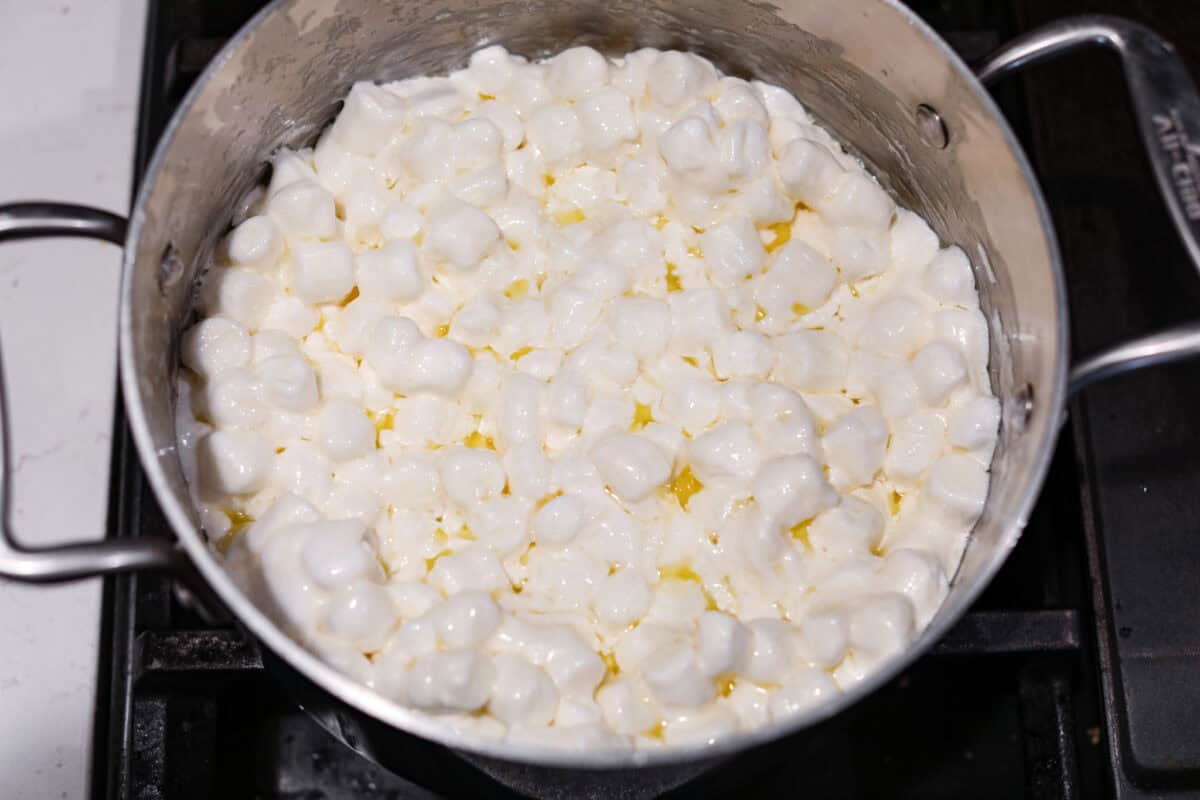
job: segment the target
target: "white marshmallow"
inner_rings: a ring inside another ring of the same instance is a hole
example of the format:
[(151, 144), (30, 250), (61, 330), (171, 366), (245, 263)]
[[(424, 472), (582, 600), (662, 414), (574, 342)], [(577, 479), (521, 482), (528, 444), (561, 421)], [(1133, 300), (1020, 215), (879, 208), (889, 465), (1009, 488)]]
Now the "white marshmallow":
[(549, 60), (547, 82), (552, 91), (558, 96), (571, 100), (577, 100), (608, 83), (609, 64), (607, 59), (597, 51), (589, 47), (572, 47), (559, 53)]
[(367, 454), (372, 451), (375, 445), (375, 428), (363, 411), (360, 405), (348, 399), (339, 398), (327, 402), (317, 418), (318, 443), (324, 452), (336, 462), (345, 461)]
[(731, 477), (749, 480), (759, 468), (761, 451), (750, 427), (744, 422), (738, 420), (723, 423), (693, 440), (688, 447), (688, 455), (695, 472), (704, 480), (726, 477)]
[(847, 346), (839, 336), (827, 331), (804, 330), (786, 334), (775, 339), (778, 355), (776, 363), (776, 376), (778, 380), (803, 392), (824, 392), (835, 391), (844, 385), (848, 362)]
[(406, 694), (409, 702), (416, 707), (433, 711), (471, 711), (481, 707), (489, 700), (495, 677), (495, 668), (488, 657), (473, 650), (453, 650), (423, 655), (415, 661), (407, 677)]
[(732, 616), (717, 611), (708, 611), (701, 616), (699, 622), (699, 640), (697, 658), (699, 669), (705, 676), (714, 677), (720, 674), (738, 671), (747, 655), (750, 636), (748, 629)]
[(190, 369), (201, 377), (211, 378), (225, 370), (243, 368), (249, 364), (252, 352), (250, 338), (243, 326), (232, 320), (222, 317), (209, 317), (196, 324), (183, 334), (181, 346), (181, 361)]
[(842, 483), (850, 486), (863, 485), (871, 482), (884, 461), (889, 431), (887, 422), (877, 410), (871, 407), (860, 407), (854, 409), (825, 434), (822, 441), (827, 463), (835, 474), (831, 474), (835, 484)]
[(838, 495), (826, 478), (819, 463), (808, 455), (792, 455), (766, 461), (755, 475), (752, 485), (754, 498), (766, 513), (778, 519), (783, 526), (788, 527), (812, 518), (822, 511), (835, 505), (838, 500)]
[(394, 239), (378, 249), (364, 251), (355, 256), (355, 265), (357, 284), (363, 297), (400, 302), (408, 302), (417, 298), (424, 288), (424, 280), (418, 268), (416, 250), (411, 241), (406, 239)]
[(646, 498), (659, 486), (667, 481), (671, 474), (671, 464), (659, 448), (646, 437), (616, 432), (607, 436), (591, 448), (591, 457), (604, 481), (620, 498), (629, 502), (636, 502)]
[(232, 230), (226, 239), (226, 248), (231, 262), (236, 265), (266, 271), (271, 269), (277, 265), (283, 249), (283, 239), (277, 227), (270, 217), (265, 215), (257, 215), (248, 218)]
[(445, 260), (460, 272), (476, 268), (483, 257), (500, 236), (499, 229), (494, 221), (483, 211), (465, 203), (457, 203), (448, 206), (432, 216), (429, 222), (426, 245), (435, 255)]
[(505, 482), (504, 470), (495, 454), (489, 451), (476, 448), (454, 447), (446, 450), (442, 456), (440, 470), (441, 480), (447, 494), (453, 501), (464, 507), (470, 507), (498, 494), (503, 489)]
[(976, 397), (965, 403), (953, 411), (947, 431), (947, 440), (953, 445), (970, 451), (988, 447), (996, 441), (1000, 419), (1000, 404), (994, 397)]
[(913, 358), (913, 371), (922, 399), (931, 406), (938, 407), (943, 405), (953, 391), (967, 380), (967, 368), (958, 348), (945, 342), (934, 341), (921, 348)]
[(307, 303), (314, 304), (335, 302), (345, 297), (355, 286), (354, 256), (348, 246), (341, 242), (305, 242), (296, 246), (293, 255), (293, 283), (296, 294)]
[(701, 236), (701, 244), (708, 273), (713, 283), (719, 287), (732, 287), (756, 274), (766, 261), (766, 252), (756, 229), (749, 219), (737, 218), (708, 229)]
[(571, 496), (562, 496), (551, 500), (536, 512), (533, 521), (533, 534), (536, 541), (555, 546), (560, 546), (572, 540), (579, 532), (582, 526), (584, 509), (579, 500)]
[(217, 430), (202, 439), (197, 447), (197, 463), (200, 486), (205, 493), (213, 497), (250, 494), (262, 488), (267, 479), (271, 456), (271, 447), (267, 439), (261, 434), (247, 431)]
[(547, 725), (554, 717), (558, 703), (558, 696), (553, 683), (544, 671), (517, 656), (502, 653), (494, 658), (496, 673), (488, 707), (490, 713), (506, 724)]
[(333, 196), (323, 187), (313, 181), (301, 180), (290, 184), (271, 195), (267, 203), (267, 211), (271, 218), (283, 231), (291, 244), (308, 239), (331, 239), (337, 233), (338, 227)]

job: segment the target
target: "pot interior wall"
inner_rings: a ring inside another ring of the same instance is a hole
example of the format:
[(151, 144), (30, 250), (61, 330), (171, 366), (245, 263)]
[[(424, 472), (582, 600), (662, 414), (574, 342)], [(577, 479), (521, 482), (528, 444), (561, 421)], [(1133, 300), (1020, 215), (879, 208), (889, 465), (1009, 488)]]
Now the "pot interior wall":
[[(127, 254), (127, 369), (135, 372), (130, 406), (143, 409), (146, 431), (139, 444), (148, 469), (168, 490), (159, 499), (195, 520), (174, 448), (173, 377), (179, 334), (189, 318), (194, 285), (239, 197), (265, 175), (265, 162), (278, 146), (308, 144), (334, 115), (351, 83), (361, 79), (396, 79), (457, 68), (475, 48), (495, 41), (532, 58), (582, 42), (616, 55), (642, 46), (695, 50), (734, 75), (759, 78), (787, 87), (841, 140), (866, 161), (901, 204), (924, 216), (945, 242), (960, 244), (974, 261), (992, 335), (991, 373), (1004, 413), (988, 506), (972, 538), (942, 617), (956, 617), (1017, 537), (1056, 427), (1061, 388), (1061, 315), (1053, 239), (1044, 227), (1037, 196), (992, 109), (947, 58), (947, 52), (901, 10), (883, 0), (782, 0), (780, 8), (752, 1), (706, 0), (684, 4), (665, 0), (440, 0), (436, 2), (379, 2), (375, 0), (286, 0), (240, 41), (192, 97), (149, 174), (134, 221), (136, 241)], [(939, 110), (950, 132), (950, 146), (940, 150), (922, 141), (914, 112), (920, 103)], [(183, 537), (199, 536), (194, 527), (177, 531)]]

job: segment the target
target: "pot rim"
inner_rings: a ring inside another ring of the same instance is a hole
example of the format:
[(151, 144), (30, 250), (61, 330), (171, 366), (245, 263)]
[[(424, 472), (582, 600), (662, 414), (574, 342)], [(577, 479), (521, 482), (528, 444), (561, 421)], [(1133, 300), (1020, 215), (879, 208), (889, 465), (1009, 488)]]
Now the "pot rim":
[(927, 24), (899, 0), (875, 0), (895, 12), (931, 42), (988, 113), (1013, 154), (1035, 204), (1050, 260), (1058, 324), (1054, 377), (1047, 396), (1041, 398), (1049, 418), (1038, 434), (1042, 439), (1027, 475), (1024, 489), (1011, 511), (1003, 535), (973, 581), (951, 603), (943, 604), (931, 622), (907, 648), (854, 687), (811, 709), (707, 745), (702, 744), (647, 750), (561, 750), (455, 734), (435, 718), (392, 701), (332, 667), (288, 635), (237, 587), (168, 485), (146, 418), (141, 390), (133, 370), (134, 358), (131, 306), (134, 264), (147, 201), (161, 171), (170, 141), (208, 83), (260, 24), (292, 0), (271, 0), (228, 41), (200, 75), (177, 108), (157, 144), (137, 194), (124, 247), (119, 314), (119, 365), (126, 414), (143, 467), (162, 510), (193, 564), (242, 625), (258, 640), (312, 683), (359, 711), (397, 729), (454, 749), (501, 760), (556, 768), (599, 769), (662, 766), (726, 756), (796, 733), (839, 714), (895, 678), (921, 656), (952, 627), (986, 587), (1020, 537), (1046, 475), (1063, 417), (1068, 367), (1068, 315), (1062, 266), (1056, 234), (1039, 184), (1024, 151), (1003, 115), (979, 80), (946, 42)]

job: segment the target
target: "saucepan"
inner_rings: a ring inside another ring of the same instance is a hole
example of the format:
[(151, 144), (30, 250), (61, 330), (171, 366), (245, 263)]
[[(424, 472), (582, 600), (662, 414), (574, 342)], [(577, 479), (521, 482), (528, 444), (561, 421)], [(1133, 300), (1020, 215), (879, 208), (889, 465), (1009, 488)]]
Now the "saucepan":
[[(185, 97), (157, 148), (128, 221), (94, 209), (42, 203), (0, 206), (0, 239), (69, 235), (104, 239), (125, 247), (119, 323), (120, 379), (128, 418), (146, 475), (177, 539), (116, 539), (36, 550), (22, 547), (6, 524), (0, 542), (0, 575), (27, 581), (61, 581), (122, 571), (188, 565), (262, 649), (265, 660), (327, 727), (352, 746), (387, 765), (402, 757), (412, 736), (442, 744), (516, 785), (538, 794), (556, 794), (562, 774), (610, 787), (637, 778), (640, 786), (669, 787), (729, 754), (814, 727), (854, 704), (897, 675), (947, 632), (980, 594), (1018, 540), (1046, 473), (1069, 394), (1108, 375), (1200, 353), (1200, 322), (1137, 338), (1071, 366), (1068, 362), (1068, 314), (1056, 238), (1038, 183), (1012, 131), (983, 86), (1008, 73), (1087, 44), (1108, 47), (1122, 59), (1136, 119), (1163, 199), (1191, 258), (1200, 265), (1200, 96), (1172, 46), (1139, 24), (1105, 16), (1060, 20), (1008, 43), (973, 73), (921, 19), (894, 0), (392, 0), (277, 0), (252, 19), (221, 51)], [(192, 318), (196, 284), (239, 200), (261, 178), (275, 149), (308, 145), (332, 118), (353, 81), (391, 80), (459, 68), (472, 51), (493, 42), (532, 59), (583, 43), (615, 56), (644, 46), (694, 50), (733, 75), (758, 78), (786, 87), (877, 176), (899, 203), (923, 216), (946, 243), (958, 244), (970, 255), (990, 332), (990, 378), (1003, 410), (989, 493), (942, 610), (907, 650), (855, 687), (817, 708), (706, 747), (628, 753), (551, 751), (526, 745), (452, 736), (435, 723), (357, 684), (296, 643), (238, 589), (211, 550), (192, 507), (175, 445), (174, 392), (179, 336)], [(0, 497), (7, 502), (9, 485), (1, 475)]]

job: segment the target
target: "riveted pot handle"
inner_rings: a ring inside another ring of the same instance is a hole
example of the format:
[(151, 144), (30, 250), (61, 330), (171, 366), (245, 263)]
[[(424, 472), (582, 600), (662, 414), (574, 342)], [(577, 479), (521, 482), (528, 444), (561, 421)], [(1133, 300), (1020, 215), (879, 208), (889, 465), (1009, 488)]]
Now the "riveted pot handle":
[[(25, 547), (15, 539), (11, 525), (11, 459), (8, 415), (2, 364), (0, 359), (0, 576), (31, 582), (58, 582), (134, 569), (175, 567), (182, 560), (171, 542), (154, 539), (124, 540), (115, 539), (93, 542), (72, 543), (37, 549)], [(125, 219), (105, 211), (81, 206), (47, 203), (24, 203), (0, 206), (0, 242), (26, 238), (65, 236), (101, 239), (120, 245), (124, 239), (127, 223)]]
[[(1114, 51), (1120, 56), (1136, 119), (1159, 188), (1190, 258), (1200, 273), (1200, 94), (1175, 48), (1152, 30), (1126, 19), (1098, 14), (1061, 19), (1018, 37), (987, 58), (976, 72), (983, 83), (1085, 46), (1099, 45)], [(1090, 357), (1073, 366), (1067, 390), (1072, 395), (1093, 382), (1131, 370), (1200, 355), (1200, 322), (1186, 324), (1119, 345)]]

